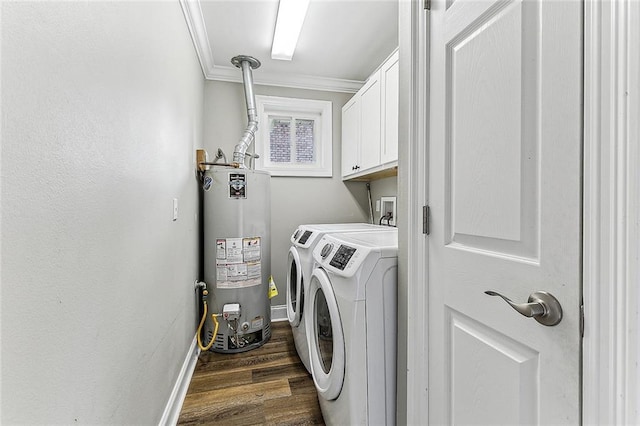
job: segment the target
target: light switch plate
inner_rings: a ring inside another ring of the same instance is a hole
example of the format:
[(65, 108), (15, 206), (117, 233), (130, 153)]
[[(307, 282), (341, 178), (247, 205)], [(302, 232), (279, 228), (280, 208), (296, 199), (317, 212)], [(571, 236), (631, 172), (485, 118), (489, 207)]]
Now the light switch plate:
[(178, 217), (178, 200), (179, 199), (175, 198), (173, 200), (173, 221), (176, 221)]

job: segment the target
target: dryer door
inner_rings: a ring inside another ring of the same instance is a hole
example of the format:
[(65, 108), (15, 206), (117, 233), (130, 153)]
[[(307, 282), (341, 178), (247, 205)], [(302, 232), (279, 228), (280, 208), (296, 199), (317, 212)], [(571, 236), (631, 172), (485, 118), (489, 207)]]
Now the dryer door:
[(307, 315), (307, 335), (309, 340), (312, 374), (319, 396), (328, 400), (336, 399), (340, 394), (344, 380), (345, 370), (345, 344), (338, 307), (331, 283), (325, 271), (317, 267), (313, 273), (310, 281), (309, 298), (311, 305)]
[(288, 258), (287, 289), (286, 295), (287, 315), (289, 321), (292, 327), (296, 327), (300, 324), (303, 307), (304, 299), (303, 279), (300, 258), (297, 249), (292, 246), (289, 251)]

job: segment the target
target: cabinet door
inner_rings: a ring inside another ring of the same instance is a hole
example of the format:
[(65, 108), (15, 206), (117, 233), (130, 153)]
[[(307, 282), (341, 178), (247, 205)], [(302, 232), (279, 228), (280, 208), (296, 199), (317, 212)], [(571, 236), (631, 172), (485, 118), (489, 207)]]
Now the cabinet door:
[(376, 71), (369, 79), (360, 92), (360, 110), (361, 124), (360, 122), (361, 135), (360, 162), (358, 171), (362, 171), (380, 164), (381, 130), (381, 94), (380, 71)]
[(342, 109), (342, 163), (341, 168), (343, 177), (353, 174), (357, 172), (355, 168), (357, 166), (360, 140), (360, 105), (357, 93), (351, 100), (346, 103)]
[(382, 108), (382, 117), (381, 164), (398, 160), (398, 123), (399, 101), (399, 55), (397, 51), (381, 68)]

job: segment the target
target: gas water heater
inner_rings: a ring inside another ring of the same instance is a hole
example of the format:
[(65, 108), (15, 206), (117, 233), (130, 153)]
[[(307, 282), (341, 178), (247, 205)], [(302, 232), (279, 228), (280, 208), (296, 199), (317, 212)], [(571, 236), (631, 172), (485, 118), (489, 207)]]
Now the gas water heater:
[[(205, 312), (198, 331), (198, 339), (203, 326), (205, 340), (209, 343), (201, 348), (226, 353), (242, 352), (261, 346), (271, 337), (271, 319), (269, 295), (270, 258), (270, 222), (270, 176), (268, 172), (258, 171), (247, 168), (245, 162), (248, 148), (254, 140), (258, 125), (258, 119), (253, 88), (252, 69), (260, 67), (260, 62), (251, 56), (235, 56), (230, 62), (242, 70), (248, 118), (248, 124), (239, 142), (235, 147), (232, 163), (199, 163), (204, 194), (203, 200), (204, 256), (204, 280), (210, 291), (203, 291), (203, 304)], [(209, 306), (210, 315), (207, 315), (207, 302)]]
[(266, 172), (228, 167), (215, 167), (208, 174), (212, 179), (210, 188), (204, 193), (204, 278), (210, 289), (209, 305), (211, 311), (220, 314), (218, 318), (219, 325), (217, 335), (213, 336), (214, 324), (209, 318), (204, 327), (206, 341), (214, 340), (211, 350), (218, 352), (241, 352), (260, 346), (270, 338), (270, 303), (268, 295), (270, 270), (270, 175)]

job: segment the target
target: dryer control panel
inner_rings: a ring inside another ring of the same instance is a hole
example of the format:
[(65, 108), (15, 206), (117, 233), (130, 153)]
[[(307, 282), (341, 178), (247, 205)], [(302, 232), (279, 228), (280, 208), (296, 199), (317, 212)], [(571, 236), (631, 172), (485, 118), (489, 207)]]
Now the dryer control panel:
[(312, 233), (311, 231), (305, 231), (302, 235), (298, 240), (298, 243), (302, 245), (306, 244), (310, 237), (311, 237)]
[(299, 227), (294, 233), (290, 239), (293, 245), (300, 247), (307, 248), (313, 245), (317, 239), (321, 236), (321, 233)]

